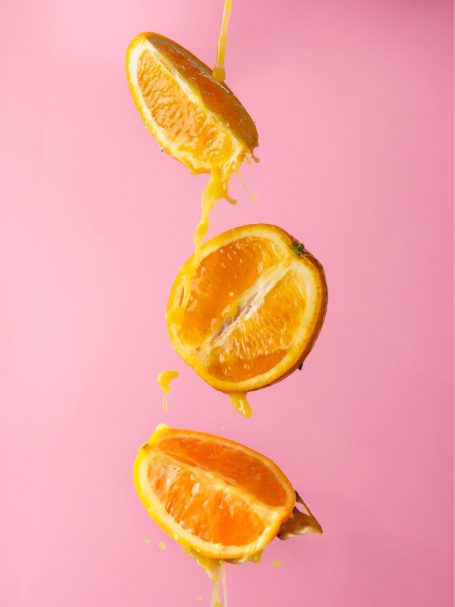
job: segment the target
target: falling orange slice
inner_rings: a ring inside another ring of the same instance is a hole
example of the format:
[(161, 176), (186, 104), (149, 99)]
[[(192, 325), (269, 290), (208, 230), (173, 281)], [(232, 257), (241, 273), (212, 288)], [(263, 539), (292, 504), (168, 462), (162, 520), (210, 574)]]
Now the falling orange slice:
[(177, 430), (164, 426), (159, 426), (148, 442), (141, 447), (135, 462), (134, 477), (138, 493), (148, 512), (158, 525), (193, 554), (212, 559), (232, 560), (245, 558), (261, 552), (270, 541), (286, 527), (285, 520), (293, 523), (287, 535), (310, 531), (321, 532), (320, 526), (311, 514), (305, 515), (299, 512), (300, 517), (306, 517), (296, 533), (295, 512), (296, 494), (283, 472), (269, 459), (247, 447), (227, 439), (191, 430)]
[[(327, 289), (322, 265), (294, 238), (277, 226), (258, 224), (236, 228), (221, 234), (204, 244), (201, 251), (201, 259), (191, 283), (191, 293), (180, 324), (172, 322), (172, 314), (168, 319), (168, 331), (174, 347), (186, 362), (194, 368), (201, 377), (213, 387), (234, 396), (264, 387), (281, 379), (299, 367), (312, 348), (322, 326), (327, 304)], [(184, 275), (192, 261), (191, 257), (181, 269), (171, 290), (168, 305), (168, 312), (178, 307), (182, 299)]]
[(252, 156), (253, 149), (258, 145), (258, 136), (255, 124), (241, 103), (224, 83), (214, 79), (211, 69), (179, 44), (157, 33), (143, 33), (134, 38), (128, 47), (126, 61), (127, 76), (132, 96), (143, 121), (162, 149), (187, 166), (193, 172), (236, 171), (244, 159)]

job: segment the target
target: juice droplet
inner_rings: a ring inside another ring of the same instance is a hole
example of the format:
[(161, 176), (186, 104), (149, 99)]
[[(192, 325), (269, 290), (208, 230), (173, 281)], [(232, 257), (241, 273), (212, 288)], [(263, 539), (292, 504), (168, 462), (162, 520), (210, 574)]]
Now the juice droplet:
[(201, 595), (197, 595), (196, 597), (196, 601), (200, 602), (201, 601), (203, 600), (203, 596)]
[(282, 563), (281, 560), (277, 560), (279, 559), (272, 561), (272, 566), (275, 567), (280, 567)]
[(252, 411), (248, 401), (246, 393), (231, 393), (229, 395), (231, 404), (239, 413), (245, 417), (251, 417)]
[(151, 539), (149, 538), (144, 538), (144, 542), (145, 544), (149, 544), (151, 543)]
[(215, 80), (222, 82), (225, 80), (225, 70), (224, 66), (226, 50), (227, 31), (232, 5), (232, 0), (225, 0), (221, 28), (218, 40), (216, 64), (213, 72), (213, 76)]
[(165, 551), (167, 547), (166, 543), (162, 541), (163, 542), (159, 542), (158, 547), (160, 551)]
[(239, 168), (237, 172), (237, 175), (240, 183), (242, 187), (252, 201), (256, 201), (257, 200), (257, 196), (256, 194), (251, 192), (242, 176)]
[(162, 390), (163, 396), (163, 406), (162, 404), (163, 411), (168, 411), (168, 404), (167, 395), (171, 390), (170, 382), (180, 374), (176, 371), (170, 370), (166, 371), (160, 373), (157, 378), (157, 382)]
[(259, 551), (259, 552), (253, 554), (248, 557), (248, 560), (251, 562), (256, 563), (260, 563), (262, 558), (263, 551)]

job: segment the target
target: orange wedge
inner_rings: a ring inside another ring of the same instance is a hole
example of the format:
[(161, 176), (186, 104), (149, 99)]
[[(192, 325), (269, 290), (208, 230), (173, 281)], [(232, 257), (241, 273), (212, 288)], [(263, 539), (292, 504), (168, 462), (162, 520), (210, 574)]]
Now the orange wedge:
[(253, 150), (258, 144), (258, 136), (255, 124), (241, 103), (224, 83), (213, 79), (212, 70), (179, 44), (163, 36), (153, 33), (143, 33), (134, 38), (127, 49), (126, 66), (129, 85), (136, 106), (146, 126), (162, 148), (194, 172), (210, 172), (223, 169), (231, 174), (238, 169), (245, 158), (252, 156)]
[(172, 287), (168, 303), (168, 330), (173, 346), (186, 362), (208, 383), (215, 388), (232, 395), (262, 388), (283, 378), (301, 365), (313, 346), (323, 323), (327, 302), (327, 289), (322, 265), (294, 238), (277, 226), (258, 224), (232, 229), (219, 235), (203, 245), (199, 264), (191, 282), (191, 293), (180, 324), (172, 321), (172, 310), (181, 306), (185, 275), (192, 262), (192, 257), (182, 267)]
[[(141, 447), (135, 462), (134, 477), (138, 493), (149, 514), (162, 529), (194, 554), (209, 558), (226, 560), (241, 559), (257, 554), (284, 528), (284, 534), (289, 533), (295, 534), (291, 523), (296, 513), (305, 519), (297, 532), (322, 531), (313, 515), (304, 515), (295, 509), (296, 495), (289, 481), (280, 469), (269, 459), (247, 447), (227, 439), (195, 431), (171, 429), (167, 426), (159, 426), (148, 442)], [(290, 527), (286, 532), (286, 521), (290, 521)]]

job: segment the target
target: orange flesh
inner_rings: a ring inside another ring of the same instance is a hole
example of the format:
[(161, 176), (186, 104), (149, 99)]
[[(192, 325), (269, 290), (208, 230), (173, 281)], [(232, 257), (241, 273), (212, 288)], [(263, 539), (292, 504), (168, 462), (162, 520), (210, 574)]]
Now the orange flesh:
[(210, 442), (192, 437), (185, 438), (177, 437), (163, 438), (160, 444), (160, 450), (184, 463), (209, 471), (216, 475), (222, 476), (225, 482), (234, 486), (240, 486), (256, 499), (270, 506), (286, 506), (288, 496), (276, 477), (259, 459), (254, 459), (248, 454), (218, 442)]
[[(219, 559), (247, 559), (256, 560), (265, 547), (277, 534), (284, 539), (310, 531), (321, 533), (322, 529), (283, 473), (271, 460), (241, 444), (224, 438), (190, 430), (176, 430), (162, 424), (140, 449), (135, 463), (134, 476), (138, 494), (152, 518), (208, 571), (218, 570)], [(296, 508), (296, 500), (302, 503), (307, 513), (302, 512)]]
[(197, 347), (208, 337), (218, 331), (224, 320), (230, 316), (230, 308), (243, 293), (253, 286), (263, 272), (280, 261), (280, 257), (272, 242), (258, 237), (245, 237), (229, 243), (205, 257), (200, 264), (191, 284), (191, 294), (185, 313), (181, 330), (182, 341), (193, 347)]
[(183, 528), (205, 541), (227, 545), (243, 546), (250, 543), (260, 536), (264, 529), (264, 523), (245, 501), (238, 497), (225, 492), (224, 488), (217, 489), (213, 488), (211, 480), (195, 474), (181, 465), (177, 465), (163, 458), (151, 460), (148, 473), (149, 481), (156, 495), (165, 506), (166, 510), (179, 524)]
[(152, 43), (172, 64), (185, 79), (196, 86), (205, 105), (212, 112), (222, 117), (223, 121), (229, 128), (246, 146), (251, 152), (258, 144), (258, 136), (255, 124), (246, 110), (225, 84), (214, 80), (210, 69), (192, 54), (163, 37), (153, 35), (148, 37)]
[(261, 374), (276, 366), (284, 357), (292, 343), (299, 325), (299, 321), (305, 305), (305, 298), (301, 290), (299, 279), (294, 272), (290, 271), (265, 296), (263, 305), (249, 318), (238, 323), (221, 346), (211, 348), (208, 367), (210, 373), (217, 378), (235, 381), (242, 381)]
[[(288, 269), (262, 297), (258, 296), (263, 278), (268, 274), (281, 271), (283, 257), (272, 241), (257, 237), (247, 237), (230, 242), (203, 259), (192, 281), (191, 295), (183, 319), (180, 338), (185, 345), (195, 349), (209, 343), (205, 357), (205, 364), (210, 374), (218, 379), (236, 382), (253, 378), (276, 366), (287, 353), (293, 342), (305, 307), (305, 295), (301, 278), (296, 270)], [(254, 313), (249, 314), (249, 306), (254, 307)], [(248, 297), (243, 297), (248, 290)]]
[(171, 73), (163, 67), (160, 61), (156, 59), (150, 51), (145, 50), (140, 57), (138, 63), (138, 83), (145, 102), (156, 123), (167, 132), (168, 137), (183, 151), (195, 156), (200, 164), (207, 168), (222, 165), (225, 159), (231, 157), (235, 152), (234, 141), (229, 133), (219, 131), (214, 119), (189, 100), (188, 96), (181, 88)]
[(204, 550), (198, 542), (205, 542), (211, 545), (216, 555), (223, 555), (223, 547), (248, 555), (253, 551), (261, 550), (268, 541), (277, 533), (280, 522), (288, 518), (295, 503), (295, 493), (290, 483), (275, 464), (260, 454), (240, 444), (218, 437), (193, 431), (171, 429), (164, 426), (157, 430), (148, 443), (142, 446), (136, 462), (135, 475), (136, 485), (140, 495), (152, 516), (158, 516), (158, 523), (163, 522), (167, 530), (175, 539), (179, 539), (182, 533), (190, 534), (191, 540), (188, 547)]

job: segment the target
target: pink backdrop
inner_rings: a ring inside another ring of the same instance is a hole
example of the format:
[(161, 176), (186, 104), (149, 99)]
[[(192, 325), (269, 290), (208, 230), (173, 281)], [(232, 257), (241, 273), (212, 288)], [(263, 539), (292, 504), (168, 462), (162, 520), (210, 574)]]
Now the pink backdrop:
[[(0, 533), (0, 604), (5, 607), (97, 607), (209, 605), (209, 583), (204, 573), (169, 540), (166, 552), (157, 550), (165, 536), (148, 518), (134, 491), (130, 472), (137, 448), (159, 422), (219, 433), (248, 444), (276, 459), (319, 516), (326, 534), (270, 545), (260, 566), (228, 567), (230, 607), (297, 605), (325, 607), (452, 606), (451, 355), (451, 2), (431, 0), (235, 0), (229, 35), (227, 80), (257, 121), (261, 163), (243, 172), (258, 201), (251, 202), (236, 184), (237, 209), (221, 202), (214, 215), (211, 235), (232, 226), (256, 221), (277, 223), (301, 239), (325, 264), (330, 291), (328, 316), (320, 338), (303, 371), (251, 397), (255, 416), (245, 421), (181, 362), (168, 343), (163, 313), (176, 269), (189, 253), (204, 177), (194, 177), (160, 150), (144, 128), (130, 98), (124, 71), (125, 47), (140, 30), (156, 30), (176, 39), (212, 64), (223, 0), (92, 0), (1, 3), (1, 174), (0, 261), (1, 266), (0, 421), (1, 500)], [(181, 371), (165, 416), (154, 376), (165, 367)]]

